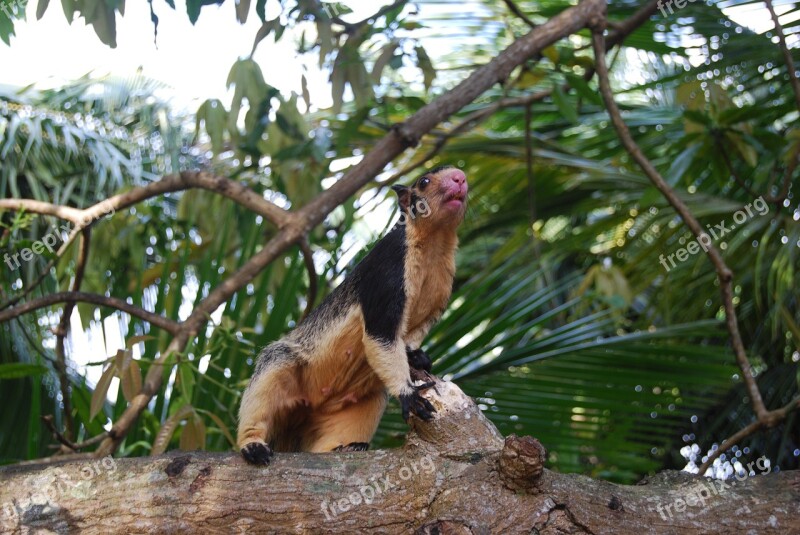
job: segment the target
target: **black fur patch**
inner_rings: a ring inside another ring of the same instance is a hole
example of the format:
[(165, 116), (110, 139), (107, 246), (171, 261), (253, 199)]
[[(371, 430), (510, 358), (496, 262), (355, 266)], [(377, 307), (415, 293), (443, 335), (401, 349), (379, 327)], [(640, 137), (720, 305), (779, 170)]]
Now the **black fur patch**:
[(406, 253), (405, 226), (398, 225), (376, 244), (370, 252), (354, 269), (352, 279), (364, 315), (366, 332), (370, 337), (388, 345), (396, 340), (404, 309), (406, 297), (404, 283), (404, 265)]
[(248, 463), (256, 465), (268, 465), (273, 454), (273, 450), (266, 444), (258, 442), (252, 442), (245, 445), (241, 450), (241, 454)]
[(410, 349), (407, 345), (406, 352), (409, 364), (413, 368), (430, 372), (432, 367), (432, 360), (426, 352), (420, 348), (415, 350)]
[(294, 360), (296, 356), (288, 344), (279, 341), (268, 345), (262, 349), (258, 356), (255, 369), (251, 381), (260, 374), (267, 368), (280, 362)]

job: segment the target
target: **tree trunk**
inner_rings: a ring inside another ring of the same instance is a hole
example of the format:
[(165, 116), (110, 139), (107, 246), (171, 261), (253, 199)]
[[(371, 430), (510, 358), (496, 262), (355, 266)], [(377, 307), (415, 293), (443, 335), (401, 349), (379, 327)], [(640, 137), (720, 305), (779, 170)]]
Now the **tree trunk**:
[(663, 473), (638, 486), (622, 486), (577, 475), (558, 474), (543, 469), (544, 448), (531, 437), (502, 437), (469, 398), (454, 384), (437, 382), (437, 388), (426, 393), (438, 411), (433, 421), (425, 423), (412, 419), (412, 429), (404, 449), (328, 454), (277, 454), (270, 467), (252, 467), (234, 453), (174, 453), (158, 457), (104, 460), (0, 468), (0, 531), (4, 533), (214, 533), (218, 532), (293, 533), (546, 533), (800, 533), (800, 473), (790, 472), (761, 475), (760, 464), (751, 477), (721, 483), (679, 472)]

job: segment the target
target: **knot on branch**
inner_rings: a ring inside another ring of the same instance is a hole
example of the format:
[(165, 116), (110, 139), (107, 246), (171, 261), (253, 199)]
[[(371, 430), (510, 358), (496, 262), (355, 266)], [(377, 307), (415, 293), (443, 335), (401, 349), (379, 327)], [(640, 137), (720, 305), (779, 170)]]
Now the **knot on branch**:
[(406, 123), (397, 123), (392, 126), (391, 129), (394, 134), (399, 137), (404, 144), (409, 147), (416, 147), (419, 143), (420, 139), (419, 135), (409, 130)]
[(498, 461), (498, 465), (500, 476), (505, 486), (514, 491), (533, 491), (543, 471), (546, 458), (546, 450), (539, 441), (529, 436), (519, 437), (513, 434), (506, 437), (504, 446)]
[(607, 17), (607, 6), (604, 1), (601, 6), (595, 7), (586, 22), (586, 27), (595, 32), (604, 32), (609, 24)]

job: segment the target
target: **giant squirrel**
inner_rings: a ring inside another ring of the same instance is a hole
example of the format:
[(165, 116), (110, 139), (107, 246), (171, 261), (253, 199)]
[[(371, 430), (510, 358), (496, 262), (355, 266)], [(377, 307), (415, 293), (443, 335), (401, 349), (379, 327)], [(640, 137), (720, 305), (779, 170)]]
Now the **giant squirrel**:
[(463, 171), (446, 165), (425, 173), (410, 186), (395, 186), (402, 219), (372, 249), (333, 292), (286, 336), (264, 348), (259, 354), (252, 378), (243, 395), (240, 411), (237, 443), (245, 460), (254, 464), (268, 464), (274, 451), (304, 451), (313, 452), (366, 450), (383, 414), (388, 394), (398, 397), (406, 422), (412, 413), (424, 420), (432, 419), (433, 406), (419, 392), (431, 384), (413, 385), (409, 366), (430, 370), (430, 360), (419, 345), (444, 311), (450, 298), (455, 271), (455, 254), (458, 242), (456, 231), (466, 211), (467, 180)]

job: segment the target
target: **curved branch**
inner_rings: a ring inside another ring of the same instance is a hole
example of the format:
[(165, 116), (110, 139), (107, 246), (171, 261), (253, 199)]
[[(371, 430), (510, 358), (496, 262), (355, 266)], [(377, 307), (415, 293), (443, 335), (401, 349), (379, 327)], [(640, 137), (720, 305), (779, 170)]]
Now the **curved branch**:
[(59, 205), (31, 199), (0, 199), (0, 209), (29, 212), (44, 215), (54, 216), (77, 224), (80, 220), (82, 214), (82, 210), (67, 206)]
[(709, 469), (716, 459), (742, 440), (752, 435), (760, 430), (773, 427), (784, 420), (792, 411), (800, 409), (800, 396), (797, 396), (782, 408), (769, 412), (766, 418), (757, 420), (738, 431), (728, 438), (724, 440), (722, 444), (708, 456), (706, 460), (699, 468), (698, 472), (701, 476)]
[(147, 311), (116, 298), (82, 292), (59, 292), (34, 299), (12, 308), (0, 311), (0, 323), (32, 311), (59, 303), (82, 302), (104, 306), (122, 311), (145, 321), (174, 334), (180, 330), (180, 324), (168, 318)]
[[(43, 422), (55, 439), (69, 450), (73, 452), (77, 452), (82, 449), (86, 448), (99, 443), (106, 437), (108, 436), (108, 432), (104, 432), (81, 443), (74, 443), (57, 430), (54, 423), (52, 415), (41, 416)], [(61, 457), (53, 457), (54, 460), (58, 460)]]
[(512, 0), (503, 0), (505, 4), (508, 8), (515, 16), (519, 18), (527, 25), (531, 28), (536, 28), (536, 24), (524, 13), (520, 9)]
[(706, 232), (687, 206), (675, 193), (643, 153), (632, 137), (614, 100), (605, 59), (605, 44), (601, 28), (593, 28), (592, 39), (600, 91), (611, 120), (624, 147), (654, 185), (675, 210), (699, 241), (708, 244), (705, 250), (717, 273), (727, 325), (731, 338), (732, 347), (754, 410), (759, 420), (763, 420), (768, 413), (755, 380), (738, 326), (738, 321), (733, 300), (732, 282), (733, 274)]
[(213, 191), (234, 201), (246, 208), (264, 217), (279, 227), (287, 222), (288, 212), (267, 200), (240, 182), (202, 171), (186, 171), (178, 174), (168, 175), (157, 181), (149, 184), (112, 197), (85, 210), (87, 216), (98, 217), (105, 214), (109, 210), (116, 210), (123, 209), (153, 197), (167, 193), (197, 188)]
[(174, 175), (168, 175), (159, 180), (112, 197), (82, 210), (29, 199), (0, 199), (0, 209), (22, 210), (43, 215), (53, 215), (68, 220), (75, 225), (69, 236), (33, 284), (29, 285), (23, 292), (0, 305), (0, 311), (15, 304), (25, 297), (42, 282), (57, 260), (62, 256), (74, 239), (83, 229), (91, 226), (98, 219), (151, 198), (167, 193), (196, 188), (212, 191), (231, 199), (246, 208), (260, 215), (280, 227), (289, 220), (289, 212), (268, 201), (240, 182), (206, 172), (189, 171)]
[[(70, 441), (74, 435), (74, 422), (72, 414), (71, 399), (67, 369), (65, 347), (65, 338), (69, 328), (71, 315), (75, 305), (75, 301), (68, 301), (64, 307), (60, 321), (55, 331), (56, 337), (56, 365), (62, 397), (65, 427), (65, 438)], [(91, 238), (91, 228), (87, 227), (81, 233), (80, 250), (71, 292), (79, 292), (84, 277), (86, 264), (88, 260)]]

